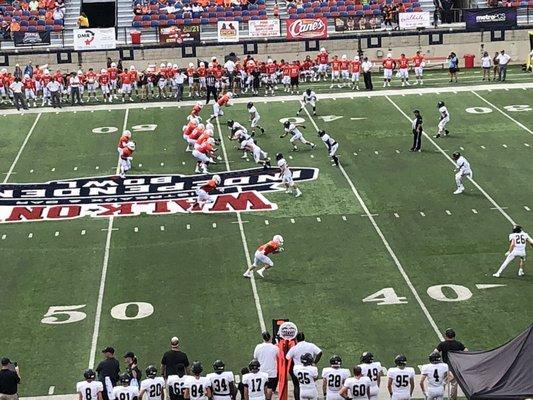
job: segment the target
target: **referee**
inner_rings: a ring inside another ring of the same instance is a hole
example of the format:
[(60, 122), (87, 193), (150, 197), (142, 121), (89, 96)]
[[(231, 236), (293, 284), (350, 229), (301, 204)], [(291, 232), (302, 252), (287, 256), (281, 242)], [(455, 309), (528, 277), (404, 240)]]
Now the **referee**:
[(415, 117), (412, 121), (413, 144), (410, 150), (412, 152), (421, 152), (421, 140), (423, 129), (423, 120), (419, 110), (415, 109), (413, 112)]
[(213, 98), (215, 102), (217, 100), (217, 96), (216, 79), (214, 75), (212, 70), (210, 69), (206, 77), (206, 85), (207, 91), (206, 96), (206, 104), (208, 104), (209, 103), (211, 94), (213, 95)]

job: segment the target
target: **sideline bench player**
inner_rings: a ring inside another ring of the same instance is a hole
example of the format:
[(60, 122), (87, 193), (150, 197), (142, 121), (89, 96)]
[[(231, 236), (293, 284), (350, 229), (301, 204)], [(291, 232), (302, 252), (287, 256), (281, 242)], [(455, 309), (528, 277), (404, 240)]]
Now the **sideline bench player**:
[(363, 375), (368, 377), (371, 382), (369, 396), (369, 400), (377, 400), (378, 398), (381, 379), (383, 372), (382, 366), (380, 362), (374, 360), (374, 355), (370, 352), (364, 352), (360, 359), (360, 364), (358, 365), (361, 369)]
[(244, 277), (251, 278), (255, 269), (261, 264), (264, 266), (256, 272), (262, 277), (264, 277), (264, 272), (274, 266), (274, 262), (267, 256), (270, 254), (276, 254), (281, 252), (285, 249), (282, 248), (284, 241), (282, 235), (275, 235), (272, 240), (258, 247), (254, 255), (254, 260), (252, 265), (248, 267), (246, 271), (243, 275)]
[(85, 380), (77, 383), (76, 387), (76, 391), (79, 396), (78, 400), (102, 400), (103, 387), (103, 383), (96, 380), (96, 374), (93, 369), (88, 369), (84, 371), (84, 376)]
[(318, 400), (318, 391), (315, 382), (318, 377), (318, 371), (317, 367), (313, 365), (314, 361), (314, 356), (310, 353), (305, 353), (300, 358), (301, 364), (295, 364), (293, 370), (294, 375), (297, 377), (299, 386), (299, 396), (300, 400)]
[[(421, 375), (420, 386), (424, 395), (427, 400), (443, 400), (445, 390), (445, 386), (449, 379), (449, 368), (447, 364), (442, 361), (440, 353), (438, 351), (434, 351), (429, 356), (430, 363), (422, 366), (421, 371)], [(427, 380), (427, 389), (424, 385)]]
[(361, 367), (355, 366), (353, 370), (354, 374), (354, 377), (349, 378), (345, 381), (341, 390), (340, 394), (344, 399), (348, 400), (367, 400), (372, 398), (370, 394), (370, 389), (372, 384), (370, 378), (364, 376), (362, 372)]
[(415, 372), (413, 368), (406, 366), (407, 360), (404, 355), (397, 355), (394, 361), (396, 366), (389, 369), (387, 374), (388, 378), (388, 382), (387, 387), (392, 400), (410, 400), (414, 389), (414, 382)]
[(323, 384), (323, 393), (325, 400), (342, 400), (340, 392), (347, 378), (350, 378), (350, 372), (347, 368), (342, 368), (342, 360), (340, 356), (335, 355), (330, 358), (330, 367), (324, 368), (322, 372)]
[(505, 254), (506, 258), (498, 270), (493, 276), (499, 278), (508, 265), (517, 257), (521, 258), (520, 259), (518, 274), (518, 276), (523, 276), (526, 257), (526, 247), (528, 242), (533, 248), (533, 240), (527, 233), (523, 231), (521, 226), (515, 226), (509, 236), (509, 241), (510, 243), (508, 251)]

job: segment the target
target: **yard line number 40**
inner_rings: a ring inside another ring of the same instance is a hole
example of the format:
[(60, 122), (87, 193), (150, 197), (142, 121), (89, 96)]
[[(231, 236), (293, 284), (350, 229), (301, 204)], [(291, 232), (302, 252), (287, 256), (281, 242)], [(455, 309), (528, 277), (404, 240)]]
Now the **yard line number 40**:
[[(470, 289), (462, 285), (450, 284), (433, 285), (427, 289), (427, 294), (436, 301), (453, 302), (464, 301), (470, 299), (473, 295)], [(378, 305), (389, 305), (404, 304), (408, 303), (406, 297), (398, 296), (393, 288), (384, 288), (362, 299), (363, 302), (374, 302)]]
[[(87, 314), (81, 310), (85, 308), (86, 304), (80, 305), (58, 306), (51, 306), (43, 317), (40, 323), (47, 324), (68, 324), (83, 321), (87, 316)], [(110, 309), (110, 313), (113, 318), (119, 320), (134, 320), (148, 317), (154, 313), (154, 308), (152, 304), (144, 302), (128, 302), (119, 304)]]

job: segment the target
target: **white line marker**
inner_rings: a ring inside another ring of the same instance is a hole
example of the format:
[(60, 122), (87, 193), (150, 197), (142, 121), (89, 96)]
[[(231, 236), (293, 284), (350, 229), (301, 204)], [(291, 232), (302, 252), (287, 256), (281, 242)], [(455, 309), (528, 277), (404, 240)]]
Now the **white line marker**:
[(56, 170), (54, 166), (51, 170), (53, 172)]
[(7, 236), (8, 235), (4, 234), (2, 236), (2, 240), (5, 240)]
[[(367, 214), (362, 214), (361, 217), (368, 217), (369, 215)], [(375, 216), (379, 216), (379, 214), (370, 214), (370, 216), (374, 217)]]
[(294, 224), (295, 223), (295, 219), (291, 218), (290, 221), (290, 222)]
[(379, 153), (378, 151), (374, 151), (374, 152), (377, 156)]
[[(503, 210), (504, 210), (509, 208), (507, 207), (502, 206), (502, 207), (499, 208)], [(495, 207), (492, 207), (489, 209), (494, 210), (499, 210), (499, 209)]]
[(101, 231), (109, 231), (110, 228), (111, 230), (112, 231), (117, 231), (120, 229), (116, 228), (111, 228), (107, 227), (109, 228), (102, 228)]
[(485, 149), (487, 148), (483, 145), (479, 146), (483, 149)]
[[(112, 234), (113, 230), (114, 216), (110, 216), (108, 222), (108, 226), (104, 251), (100, 283), (97, 300), (97, 303), (94, 322), (94, 326), (91, 343), (91, 347), (89, 359), (88, 368), (94, 368), (95, 359), (96, 355), (99, 333), (105, 288), (107, 272), (109, 262), (111, 242)], [(128, 107), (125, 111), (122, 131), (126, 130), (129, 113)], [(120, 166), (119, 161), (117, 159), (115, 174), (119, 174)]]
[(449, 210), (445, 210), (445, 211), (447, 215), (451, 215), (452, 214)]
[(162, 166), (163, 168), (164, 164), (163, 161), (162, 163), (161, 161), (160, 166)]
[(7, 183), (21, 155), (35, 128), (42, 114), (40, 113), (39, 113), (33, 123), (20, 148), (7, 173), (3, 181), (3, 183)]
[(76, 168), (75, 166), (73, 170), (75, 171), (79, 170), (78, 169), (77, 165)]
[(465, 150), (464, 147), (460, 146), (460, 150), (464, 151)]
[(354, 152), (353, 155), (356, 156), (358, 155), (357, 152)]
[(476, 209), (472, 209), (472, 211), (474, 214), (478, 214), (478, 211)]
[(395, 151), (398, 155), (400, 152), (400, 150), (396, 149)]
[(320, 217), (316, 217), (317, 222), (321, 222), (321, 218)]
[(182, 165), (185, 165), (186, 164), (183, 160), (182, 163)]
[(524, 144), (526, 147), (530, 147), (530, 145), (528, 143), (524, 143)]
[(213, 228), (216, 228), (217, 226), (216, 222), (215, 224), (214, 222), (212, 225)]
[(32, 169), (31, 168), (30, 173), (33, 173), (35, 171)]
[(343, 221), (347, 221), (347, 217), (343, 215), (342, 218)]
[(98, 170), (99, 170), (99, 166), (96, 166), (95, 169)]
[(48, 395), (53, 395), (55, 390), (55, 386), (50, 386), (48, 390)]
[(422, 217), (425, 217), (426, 216), (424, 212), (419, 212)]
[(506, 144), (502, 144), (502, 147), (507, 148), (508, 146)]
[(394, 215), (397, 219), (398, 218), (400, 217), (398, 213), (394, 213)]
[(139, 167), (143, 167), (141, 166), (144, 164), (140, 163), (138, 165)]
[(58, 231), (56, 231), (54, 235), (55, 237), (59, 236), (60, 232)]
[(138, 227), (134, 227), (134, 232), (136, 232), (136, 234), (139, 230), (139, 228)]
[(476, 288), (481, 290), (486, 289), (494, 288), (498, 287), (502, 287), (507, 286), (504, 284), (475, 284)]
[(312, 154), (311, 153), (310, 158), (314, 158), (314, 155)]
[(33, 233), (29, 233), (28, 236), (28, 238), (33, 238)]
[(186, 227), (187, 230), (190, 230), (191, 228), (190, 224), (187, 224)]
[[(376, 232), (382, 241), (388, 252), (412, 293), (437, 336), (440, 340), (444, 340), (439, 328), (438, 327), (411, 281), (393, 250), (375, 220), (352, 181), (341, 164), (339, 168), (349, 185), (354, 195), (365, 212)], [(317, 131), (320, 129), (311, 116), (307, 108), (303, 108)]]
[[(487, 199), (493, 206), (497, 208), (500, 213), (513, 225), (516, 225), (515, 221), (511, 217), (511, 216), (501, 209), (499, 205), (479, 184), (470, 177), (467, 177), (470, 181)], [(444, 155), (454, 166), (456, 165), (454, 161), (433, 139), (433, 138), (424, 131), (423, 130), (423, 135), (432, 143), (434, 147), (438, 149), (440, 153)], [(386, 95), (385, 98), (407, 119), (411, 122), (411, 118), (393, 101), (390, 97)]]
[(86, 230), (82, 230), (81, 233), (81, 235), (85, 235), (86, 234)]
[(524, 130), (532, 135), (533, 135), (533, 131), (520, 122), (515, 119), (503, 111), (498, 107), (484, 98), (474, 91), (471, 91), (471, 92), (490, 106), (495, 109), (507, 118), (512, 121)]
[(267, 220), (263, 221), (265, 222), (265, 225), (269, 225), (269, 221)]
[(290, 155), (289, 154), (289, 159), (293, 160), (292, 159), (294, 158)]
[(161, 225), (163, 226), (160, 226), (160, 230), (163, 231), (165, 231), (165, 226)]
[(531, 211), (531, 210), (528, 206), (524, 206), (524, 209), (527, 211)]

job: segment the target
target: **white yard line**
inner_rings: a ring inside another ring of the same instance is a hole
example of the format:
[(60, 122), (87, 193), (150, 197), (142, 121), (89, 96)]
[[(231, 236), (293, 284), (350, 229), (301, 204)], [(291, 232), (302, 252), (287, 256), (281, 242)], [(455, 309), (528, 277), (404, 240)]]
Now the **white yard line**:
[[(365, 213), (384, 245), (406, 283), (437, 336), (440, 340), (444, 340), (444, 339), (438, 327), (408, 276), (398, 258), (385, 237), (382, 231), (376, 222), (374, 215), (370, 211), (350, 178), (341, 164), (340, 163), (339, 169), (345, 178), (351, 189), (354, 195), (363, 209)], [(304, 110), (317, 131), (320, 129), (305, 106)]]
[[(480, 185), (469, 176), (468, 178), (472, 183), (487, 199), (494, 207), (494, 209), (498, 210), (512, 225), (516, 225), (515, 221), (511, 217)], [(423, 132), (424, 137), (432, 143), (438, 150), (442, 154), (455, 166), (456, 164), (452, 158), (433, 140), (433, 138), (424, 131)], [(393, 101), (390, 97), (386, 96), (386, 98), (404, 117), (411, 122), (411, 118)]]
[[(64, 107), (57, 111), (51, 108), (30, 109), (24, 113), (58, 113), (78, 111), (77, 112), (105, 111), (129, 109), (174, 108), (182, 108), (195, 105), (198, 100), (191, 100), (182, 102), (165, 102), (118, 104), (111, 104), (89, 105), (80, 108), (79, 106), (69, 107), (71, 106)], [(399, 88), (388, 90), (367, 91), (363, 90), (359, 91), (350, 91), (327, 94), (319, 93), (319, 99), (335, 99), (367, 98), (389, 96), (413, 95), (426, 94), (435, 94), (437, 89), (434, 87), (411, 87), (407, 88)], [(438, 93), (446, 93), (497, 90), (510, 89), (514, 90), (533, 89), (533, 82), (528, 83), (512, 83), (488, 85), (473, 85), (453, 87), (438, 87)], [(299, 101), (302, 95), (283, 95), (285, 96), (267, 97), (255, 97), (254, 102), (272, 102)], [(250, 101), (251, 97), (239, 97), (232, 100), (232, 104), (244, 104)], [(15, 110), (13, 110), (2, 110), (2, 114), (21, 114)]]
[(471, 92), (487, 104), (499, 112), (507, 118), (516, 124), (530, 134), (533, 135), (533, 131), (520, 122), (515, 119), (506, 113), (498, 107), (484, 98), (474, 91)]
[[(92, 339), (88, 368), (93, 368), (94, 366), (97, 349), (101, 317), (107, 272), (109, 262), (111, 241), (113, 229), (114, 217), (110, 215), (108, 223), (107, 233), (102, 267), (100, 285), (98, 295)], [(125, 112), (123, 126), (124, 131), (127, 127), (129, 113), (129, 109), (126, 109)], [(120, 170), (120, 161), (118, 161), (115, 174), (118, 174)]]
[(7, 183), (7, 182), (12, 174), (15, 167), (20, 157), (36, 126), (42, 114), (40, 113), (39, 112), (33, 123), (22, 144), (6, 175), (3, 181), (3, 183)]
[[(264, 317), (260, 300), (255, 280), (253, 273), (250, 280), (250, 281), (260, 326), (262, 332), (266, 331), (266, 327)], [(249, 251), (247, 240), (244, 229), (243, 223), (240, 212), (236, 212), (239, 229), (242, 243), (247, 263), (248, 268), (252, 263), (251, 257)], [(231, 171), (224, 141), (224, 136), (222, 133), (218, 116), (216, 119), (216, 123), (219, 135), (221, 142), (221, 146), (226, 167), (227, 171)]]

